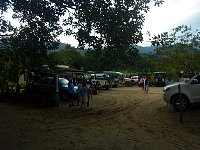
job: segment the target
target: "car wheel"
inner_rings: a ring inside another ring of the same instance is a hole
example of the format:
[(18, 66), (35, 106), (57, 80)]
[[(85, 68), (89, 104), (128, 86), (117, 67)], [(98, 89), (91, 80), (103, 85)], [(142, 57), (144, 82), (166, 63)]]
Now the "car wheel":
[(130, 87), (131, 85), (131, 83), (127, 81), (126, 83), (125, 81), (125, 87)]
[(109, 86), (107, 86), (106, 85), (105, 90), (109, 90)]
[[(173, 99), (172, 106), (173, 104), (173, 107), (176, 111), (180, 111), (181, 109), (181, 104), (179, 103), (181, 103), (179, 95), (176, 95)], [(189, 102), (186, 96), (184, 96), (180, 97), (182, 98), (182, 111), (184, 111), (188, 108), (189, 104)]]

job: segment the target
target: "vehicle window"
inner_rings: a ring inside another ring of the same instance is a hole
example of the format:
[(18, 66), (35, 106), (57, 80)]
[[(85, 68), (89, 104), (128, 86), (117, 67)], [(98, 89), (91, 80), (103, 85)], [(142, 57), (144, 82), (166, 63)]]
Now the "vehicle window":
[(59, 85), (62, 86), (66, 86), (67, 85), (69, 81), (68, 80), (63, 78), (64, 79), (59, 79)]
[(200, 76), (199, 74), (196, 78), (198, 81), (199, 84), (200, 82)]

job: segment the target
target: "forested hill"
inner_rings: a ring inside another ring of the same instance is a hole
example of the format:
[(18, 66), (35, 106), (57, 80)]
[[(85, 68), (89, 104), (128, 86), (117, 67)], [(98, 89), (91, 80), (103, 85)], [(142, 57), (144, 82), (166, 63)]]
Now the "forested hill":
[[(154, 46), (143, 47), (141, 46), (136, 46), (136, 48), (138, 48), (140, 53), (154, 53), (154, 50), (157, 48)], [(56, 51), (55, 49), (54, 52), (60, 51), (60, 50), (65, 48), (65, 43), (60, 43), (59, 47)], [(79, 53), (83, 54), (87, 51), (81, 50), (77, 50), (79, 51)]]
[(140, 53), (154, 53), (154, 50), (157, 48), (154, 46), (142, 47), (143, 46), (136, 46), (139, 50)]

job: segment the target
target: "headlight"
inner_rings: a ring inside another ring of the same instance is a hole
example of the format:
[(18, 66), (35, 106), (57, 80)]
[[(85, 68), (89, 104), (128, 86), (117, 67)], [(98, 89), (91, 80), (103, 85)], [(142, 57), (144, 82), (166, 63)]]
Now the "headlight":
[(170, 88), (166, 88), (166, 90), (164, 87), (163, 91), (166, 92), (170, 90)]

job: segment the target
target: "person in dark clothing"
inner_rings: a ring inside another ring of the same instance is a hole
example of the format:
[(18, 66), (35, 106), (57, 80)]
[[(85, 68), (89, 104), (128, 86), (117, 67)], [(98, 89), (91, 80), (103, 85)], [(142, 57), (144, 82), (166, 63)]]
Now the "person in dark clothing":
[(149, 78), (145, 76), (144, 79), (144, 89), (145, 93), (148, 93), (149, 83)]
[(89, 102), (91, 98), (92, 100), (93, 90), (93, 84), (91, 78), (87, 81), (87, 96), (88, 98), (87, 103), (87, 107), (89, 107)]
[(74, 86), (71, 78), (68, 83), (68, 97), (69, 103), (69, 107), (74, 106), (75, 92)]
[(81, 107), (84, 108), (86, 107), (86, 104), (88, 108), (87, 99), (88, 93), (88, 89), (85, 81), (83, 81), (83, 83), (80, 89), (80, 97), (82, 102), (81, 103)]
[(73, 76), (72, 82), (75, 87), (77, 84), (76, 78), (74, 77)]

